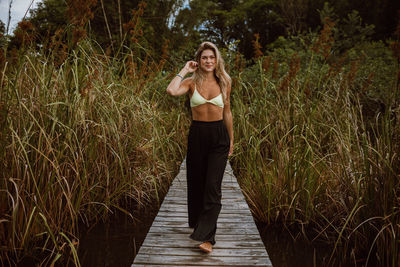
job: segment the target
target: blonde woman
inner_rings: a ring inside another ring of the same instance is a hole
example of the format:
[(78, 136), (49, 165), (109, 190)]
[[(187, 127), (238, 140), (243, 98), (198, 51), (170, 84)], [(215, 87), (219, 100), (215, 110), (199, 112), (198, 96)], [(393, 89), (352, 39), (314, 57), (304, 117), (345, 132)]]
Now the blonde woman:
[[(203, 42), (199, 47), (196, 53), (196, 61), (188, 61), (185, 66), (170, 83), (167, 88), (167, 93), (173, 96), (178, 96), (189, 93), (192, 113), (192, 123), (189, 130), (187, 155), (186, 162), (187, 166), (188, 204), (188, 211), (189, 227), (194, 229), (190, 237), (194, 240), (200, 241), (199, 249), (210, 254), (215, 243), (216, 224), (221, 208), (221, 184), (228, 156), (232, 154), (233, 148), (233, 125), (230, 104), (231, 80), (224, 67), (224, 62), (217, 47), (212, 42)], [(191, 77), (184, 79), (188, 73), (194, 73)]]

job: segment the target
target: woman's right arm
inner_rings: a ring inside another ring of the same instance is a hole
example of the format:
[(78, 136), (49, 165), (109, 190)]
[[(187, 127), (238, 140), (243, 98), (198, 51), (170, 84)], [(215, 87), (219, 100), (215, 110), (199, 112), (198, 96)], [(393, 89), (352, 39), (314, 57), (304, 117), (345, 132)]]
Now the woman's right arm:
[(189, 80), (183, 80), (183, 77), (189, 73), (190, 73), (194, 72), (197, 68), (197, 62), (193, 61), (188, 61), (183, 69), (179, 72), (179, 76), (175, 76), (166, 89), (167, 93), (173, 96), (177, 96), (182, 95), (188, 92), (189, 88), (190, 82)]

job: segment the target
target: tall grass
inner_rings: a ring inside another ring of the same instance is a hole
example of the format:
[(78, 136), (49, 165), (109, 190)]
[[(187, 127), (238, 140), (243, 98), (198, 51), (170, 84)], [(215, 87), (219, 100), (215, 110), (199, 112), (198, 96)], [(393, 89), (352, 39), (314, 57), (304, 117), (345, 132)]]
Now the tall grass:
[(154, 63), (143, 64), (129, 49), (124, 56), (118, 59), (97, 53), (90, 41), (81, 41), (60, 65), (59, 54), (39, 54), (29, 49), (20, 51), (15, 60), (17, 64), (6, 63), (1, 71), (2, 88), (0, 98), (1, 116), (0, 211), (0, 256), (2, 265), (9, 264), (14, 265), (29, 256), (46, 265), (70, 258), (76, 265), (80, 265), (76, 252), (79, 246), (78, 223), (92, 224), (117, 210), (130, 214), (135, 209), (158, 202), (161, 194), (166, 191), (184, 155), (186, 127), (189, 120), (180, 104), (171, 109), (171, 101), (179, 102), (183, 99), (169, 99), (164, 93), (169, 78), (149, 65)]
[[(331, 256), (326, 265), (334, 266), (350, 262), (373, 267), (372, 257), (379, 266), (396, 266), (400, 260), (400, 194), (400, 128), (399, 87), (396, 75), (398, 70), (395, 59), (389, 55), (390, 51), (381, 45), (370, 44), (371, 50), (350, 50), (346, 59), (327, 59), (309, 48), (299, 46), (296, 51), (288, 48), (274, 51), (267, 57), (259, 58), (256, 65), (239, 73), (235, 78), (235, 86), (232, 97), (236, 142), (235, 151), (231, 163), (254, 214), (260, 222), (308, 225), (315, 229), (314, 237), (331, 243), (333, 248)], [(279, 61), (279, 70), (270, 68), (271, 60)], [(279, 71), (281, 75), (274, 75), (274, 71)], [(376, 57), (373, 53), (384, 53)]]
[[(183, 98), (166, 97), (165, 88), (172, 76), (162, 70), (167, 61), (168, 42), (164, 43), (162, 60), (157, 64), (139, 43), (135, 17), (126, 28), (131, 31), (131, 50), (122, 44), (115, 52), (119, 57), (110, 57), (86, 38), (80, 20), (73, 27), (72, 33), (57, 31), (50, 46), (52, 52), (29, 49), (27, 45), (9, 55), (1, 54), (0, 93), (0, 254), (1, 263), (15, 265), (30, 257), (44, 266), (70, 260), (80, 266), (76, 251), (79, 247), (78, 223), (92, 224), (117, 210), (130, 214), (133, 209), (159, 202), (161, 196), (167, 189), (184, 155), (186, 134), (189, 118), (184, 112)], [(348, 261), (371, 266), (372, 257), (380, 266), (396, 266), (400, 259), (400, 219), (399, 198), (400, 148), (399, 67), (384, 44), (368, 44), (349, 51), (339, 58), (330, 58), (332, 46), (331, 25), (327, 23), (322, 35), (314, 45), (303, 42), (276, 49), (264, 57), (256, 37), (254, 44), (257, 57), (256, 64), (245, 68), (240, 55), (227, 56), (227, 62), (235, 61), (236, 67), (230, 69), (234, 80), (232, 103), (235, 127), (235, 150), (231, 162), (253, 212), (260, 222), (309, 225), (315, 230), (314, 237), (332, 243), (332, 254), (325, 264), (334, 266)], [(25, 43), (33, 41), (21, 34)]]

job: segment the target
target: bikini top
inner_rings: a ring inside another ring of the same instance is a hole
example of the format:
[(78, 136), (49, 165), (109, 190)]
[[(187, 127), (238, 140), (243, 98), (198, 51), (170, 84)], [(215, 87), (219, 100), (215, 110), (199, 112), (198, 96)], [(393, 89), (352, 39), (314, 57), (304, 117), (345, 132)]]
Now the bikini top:
[(190, 106), (193, 107), (194, 107), (207, 103), (213, 104), (219, 107), (223, 108), (224, 106), (223, 100), (222, 93), (215, 97), (209, 100), (206, 99), (202, 96), (198, 92), (195, 84), (195, 89), (192, 96), (190, 100)]

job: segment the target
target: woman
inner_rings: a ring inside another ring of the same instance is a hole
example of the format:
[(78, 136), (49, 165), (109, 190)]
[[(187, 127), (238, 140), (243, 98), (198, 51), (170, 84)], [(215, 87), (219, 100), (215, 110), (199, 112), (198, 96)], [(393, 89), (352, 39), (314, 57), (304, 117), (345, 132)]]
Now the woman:
[[(230, 105), (231, 80), (224, 68), (224, 62), (217, 47), (212, 42), (203, 42), (196, 53), (196, 61), (188, 61), (185, 66), (170, 83), (167, 88), (167, 94), (177, 96), (189, 93), (192, 112), (192, 123), (189, 130), (187, 156), (186, 161), (187, 169), (188, 201), (188, 209), (189, 227), (194, 228), (190, 238), (202, 242), (198, 247), (205, 252), (210, 253), (215, 242), (216, 224), (221, 208), (221, 185), (228, 155), (232, 155), (233, 147), (233, 126)], [(194, 73), (191, 77), (183, 79), (189, 73)]]

